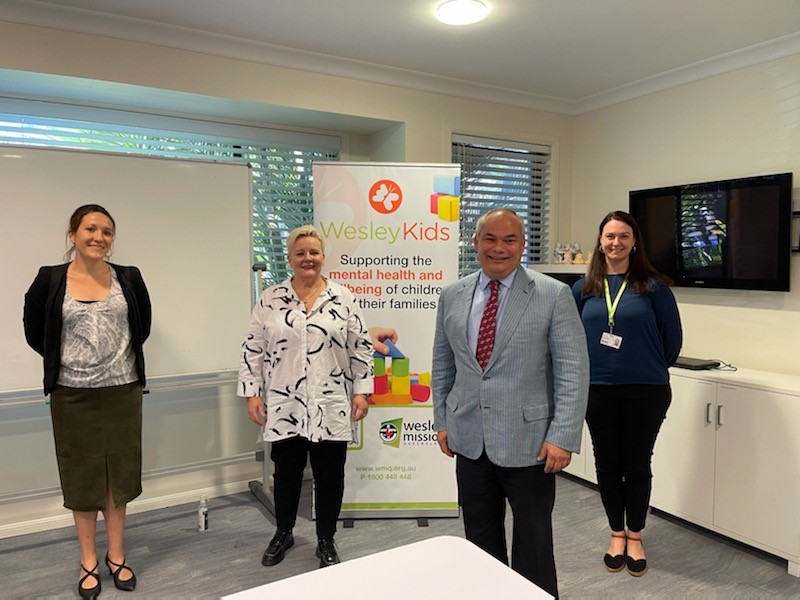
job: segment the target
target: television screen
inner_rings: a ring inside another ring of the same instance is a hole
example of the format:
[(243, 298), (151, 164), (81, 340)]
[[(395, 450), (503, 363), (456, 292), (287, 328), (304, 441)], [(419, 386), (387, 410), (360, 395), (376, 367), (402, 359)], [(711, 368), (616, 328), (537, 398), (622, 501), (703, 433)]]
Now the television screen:
[(650, 259), (656, 269), (672, 278), (677, 286), (783, 291), (789, 291), (792, 207), (791, 203), (792, 173), (772, 175), (675, 186), (630, 192), (630, 211), (641, 227), (643, 240)]

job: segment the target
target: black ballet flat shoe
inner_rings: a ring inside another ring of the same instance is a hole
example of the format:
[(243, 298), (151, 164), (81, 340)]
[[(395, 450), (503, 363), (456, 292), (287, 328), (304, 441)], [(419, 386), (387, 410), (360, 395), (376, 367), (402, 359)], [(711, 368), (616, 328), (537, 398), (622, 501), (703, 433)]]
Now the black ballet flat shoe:
[(321, 559), (319, 567), (322, 568), (337, 564), (341, 562), (337, 552), (333, 539), (319, 539), (316, 551), (316, 556)]
[[(94, 600), (98, 597), (101, 591), (101, 585), (99, 575), (97, 572), (99, 565), (99, 561), (92, 570), (88, 570), (81, 563), (81, 569), (87, 574), (79, 579), (78, 586), (79, 595), (83, 598)], [(82, 587), (83, 582), (89, 577), (93, 577), (97, 583), (93, 588), (86, 588)]]
[[(105, 562), (109, 570), (109, 574), (113, 577), (115, 587), (122, 591), (134, 591), (137, 583), (135, 574), (129, 566), (125, 564), (125, 560), (124, 557), (121, 564), (111, 561), (107, 553), (105, 558)], [(118, 577), (123, 569), (128, 570), (132, 576), (126, 580), (122, 580)], [(116, 566), (116, 570), (111, 568)]]
[[(645, 574), (648, 568), (646, 559), (633, 559), (629, 556), (627, 556), (625, 561), (627, 570), (630, 575), (635, 577), (639, 577)], [(630, 538), (629, 536), (628, 540), (638, 541), (644, 547), (640, 538)]]
[(646, 559), (635, 560), (628, 557), (626, 559), (626, 566), (629, 574), (636, 577), (639, 577), (645, 574), (648, 568)]
[(294, 539), (291, 531), (285, 531), (277, 530), (274, 536), (265, 551), (262, 557), (262, 565), (267, 566), (274, 566), (281, 562), (284, 558), (286, 551), (294, 545)]
[(614, 573), (620, 572), (624, 567), (626, 563), (627, 556), (624, 554), (612, 556), (610, 554), (606, 553), (603, 558), (606, 570), (609, 572)]
[(627, 546), (627, 538), (625, 534), (621, 535), (614, 535), (612, 532), (612, 537), (622, 539), (626, 539), (626, 548), (624, 549), (622, 554), (613, 556), (608, 553), (604, 554), (603, 560), (607, 571), (613, 573), (620, 572), (625, 566), (627, 556), (626, 552)]

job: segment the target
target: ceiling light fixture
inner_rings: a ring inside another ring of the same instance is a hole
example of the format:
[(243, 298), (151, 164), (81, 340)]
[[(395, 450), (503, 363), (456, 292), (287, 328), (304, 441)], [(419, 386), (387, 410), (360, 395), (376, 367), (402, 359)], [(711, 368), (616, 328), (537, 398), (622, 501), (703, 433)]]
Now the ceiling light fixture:
[(487, 15), (489, 11), (489, 7), (488, 3), (482, 0), (445, 0), (436, 5), (435, 12), (436, 18), (441, 22), (450, 25), (469, 25), (483, 20)]

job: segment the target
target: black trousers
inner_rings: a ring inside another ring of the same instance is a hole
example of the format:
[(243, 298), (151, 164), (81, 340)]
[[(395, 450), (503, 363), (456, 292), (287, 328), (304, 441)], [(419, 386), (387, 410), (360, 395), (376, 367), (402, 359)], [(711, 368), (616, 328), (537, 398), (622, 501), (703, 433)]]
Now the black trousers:
[(555, 563), (553, 553), (552, 512), (555, 501), (555, 475), (545, 473), (543, 465), (517, 468), (500, 467), (492, 463), (484, 453), (479, 459), (473, 460), (457, 455), (456, 467), (458, 488), (464, 523), (466, 538), (502, 562), (508, 565), (508, 557), (505, 528), (506, 499), (511, 507), (513, 518), (511, 568), (554, 596), (558, 597)]
[(613, 531), (623, 531), (625, 527), (634, 532), (641, 531), (645, 526), (652, 484), (651, 459), (658, 432), (671, 402), (671, 389), (669, 384), (659, 385), (591, 385), (586, 419), (593, 443), (599, 489), (610, 527)]
[(347, 442), (339, 441), (326, 441), (313, 443), (302, 437), (295, 437), (272, 443), (270, 456), (275, 464), (274, 481), (274, 489), (277, 529), (284, 531), (290, 531), (295, 525), (302, 485), (304, 469), (309, 455), (314, 479), (314, 492), (316, 516), (316, 531), (318, 539), (332, 539), (336, 531), (336, 523), (340, 513), (344, 488), (344, 468), (346, 457)]

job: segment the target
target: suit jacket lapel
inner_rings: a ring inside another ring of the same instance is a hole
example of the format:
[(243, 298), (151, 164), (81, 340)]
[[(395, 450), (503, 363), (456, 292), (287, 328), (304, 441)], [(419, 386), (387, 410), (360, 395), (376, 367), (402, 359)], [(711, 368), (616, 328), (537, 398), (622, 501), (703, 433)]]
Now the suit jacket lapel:
[(492, 354), (486, 368), (490, 369), (518, 326), (520, 320), (533, 296), (534, 283), (525, 268), (518, 267), (508, 298), (505, 304), (501, 318), (495, 334), (495, 340)]
[[(468, 335), (470, 314), (476, 285), (479, 280), (479, 271), (465, 277), (458, 282), (461, 286), (456, 296), (453, 308), (453, 314), (457, 315), (460, 322), (458, 329), (460, 340), (453, 344), (454, 347), (467, 349), (467, 353), (469, 353), (469, 339)], [(476, 368), (480, 369), (474, 354), (473, 361)]]

